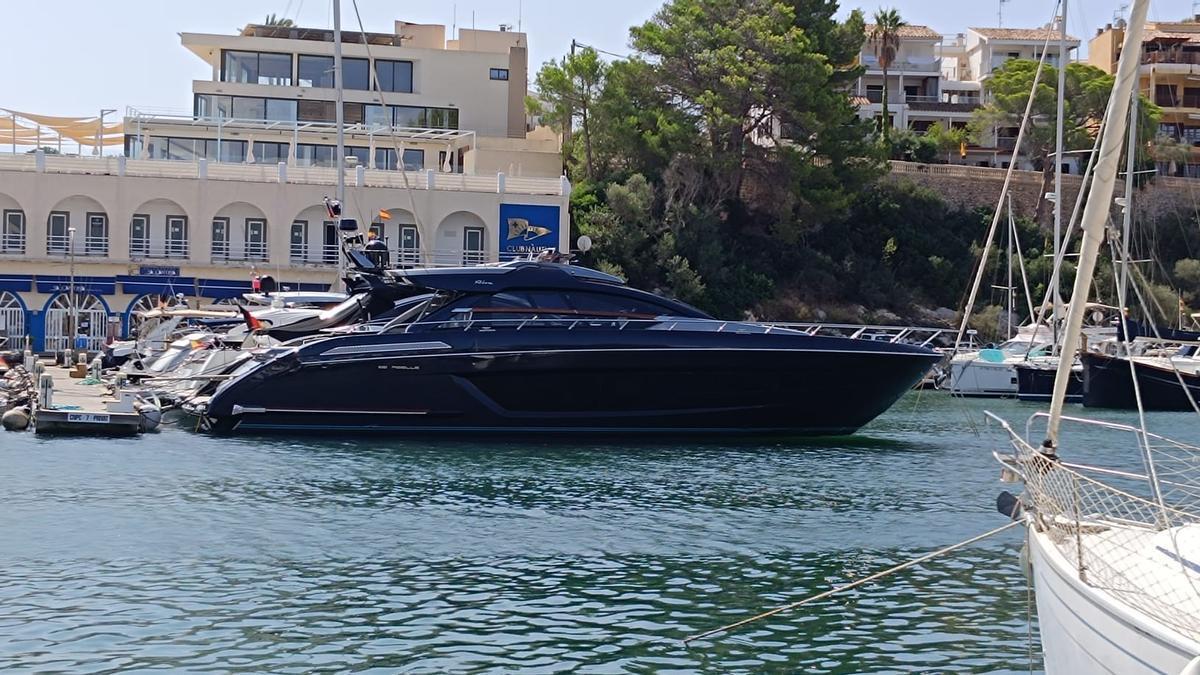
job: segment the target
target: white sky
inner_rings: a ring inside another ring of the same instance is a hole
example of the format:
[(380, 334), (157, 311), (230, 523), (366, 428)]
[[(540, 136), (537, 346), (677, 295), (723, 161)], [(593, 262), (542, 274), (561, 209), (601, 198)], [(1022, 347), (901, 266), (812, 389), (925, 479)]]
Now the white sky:
[[(0, 107), (52, 115), (90, 116), (103, 107), (124, 111), (126, 106), (191, 111), (191, 80), (210, 78), (211, 73), (203, 62), (179, 45), (178, 32), (233, 33), (246, 23), (260, 22), (271, 13), (291, 18), (304, 27), (331, 27), (331, 0), (121, 0), (112, 3), (93, 0), (2, 0), (3, 20), (0, 30)], [(391, 32), (394, 19), (451, 25), (456, 5), (458, 26), (469, 27), (490, 28), (519, 21), (529, 36), (532, 72), (547, 59), (565, 54), (572, 39), (615, 53), (628, 53), (628, 28), (649, 18), (661, 3), (656, 0), (452, 0), (445, 2), (397, 2), (393, 0), (358, 0), (367, 31)], [(970, 26), (995, 26), (997, 18), (997, 0), (888, 0), (880, 3), (843, 0), (842, 12), (861, 5), (870, 15), (880, 4), (897, 7), (908, 23), (927, 25), (950, 36)], [(1086, 43), (1123, 2), (1115, 0), (1070, 0), (1069, 31)], [(1045, 24), (1054, 8), (1051, 0), (1010, 0), (1004, 4), (1004, 26), (1029, 27)], [(1155, 0), (1151, 7), (1151, 20), (1179, 20), (1200, 6), (1190, 0)], [(351, 0), (343, 0), (343, 29), (357, 29)]]

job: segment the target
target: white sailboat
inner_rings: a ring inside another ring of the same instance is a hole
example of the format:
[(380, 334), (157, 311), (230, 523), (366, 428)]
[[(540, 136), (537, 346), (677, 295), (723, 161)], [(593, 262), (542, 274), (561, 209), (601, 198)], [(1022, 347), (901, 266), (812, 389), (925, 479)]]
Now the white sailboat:
[[(1027, 543), (1035, 590), (1046, 672), (1052, 675), (1106, 673), (1172, 673), (1200, 674), (1200, 448), (1149, 433), (1144, 426), (1129, 426), (1062, 416), (1063, 404), (1073, 359), (1061, 358), (1049, 411), (1031, 417), (1024, 437), (996, 417), (1011, 437), (1012, 454), (996, 454), (1009, 478), (1023, 480), (1026, 491), (1019, 500), (1005, 493), (999, 503), (1002, 510), (1026, 523)], [(1063, 334), (1063, 355), (1074, 354), (1079, 346), (1084, 315), (1116, 177), (1124, 127), (1138, 74), (1138, 58), (1149, 0), (1134, 0), (1101, 141), (1094, 184), (1082, 220), (1084, 235), (1075, 282)], [(1140, 473), (1067, 462), (1099, 446), (1099, 438), (1114, 434), (1126, 434), (1123, 447), (1139, 447), (1143, 468)], [(1028, 439), (1031, 428), (1045, 422), (1045, 440), (1038, 445)], [(1061, 448), (1059, 432), (1065, 420), (1075, 428)]]

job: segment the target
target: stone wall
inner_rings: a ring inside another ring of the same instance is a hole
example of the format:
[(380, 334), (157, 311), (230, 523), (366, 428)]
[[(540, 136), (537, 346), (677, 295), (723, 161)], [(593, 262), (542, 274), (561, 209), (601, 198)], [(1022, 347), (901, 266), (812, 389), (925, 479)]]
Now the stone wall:
[[(951, 205), (969, 209), (980, 207), (991, 209), (995, 207), (1001, 191), (1007, 170), (998, 168), (929, 164), (893, 161), (889, 180), (912, 182), (930, 189)], [(1200, 209), (1200, 180), (1165, 177), (1156, 177), (1134, 195), (1135, 215), (1139, 220), (1153, 219), (1180, 211), (1195, 212)], [(1015, 170), (1010, 187), (1013, 207), (1018, 216), (1033, 219), (1042, 183), (1041, 172)], [(1081, 183), (1081, 176), (1067, 174), (1063, 179), (1066, 217), (1074, 207)], [(1118, 181), (1115, 190), (1116, 197), (1124, 194), (1123, 181)], [(1114, 217), (1119, 217), (1119, 209), (1113, 206)]]

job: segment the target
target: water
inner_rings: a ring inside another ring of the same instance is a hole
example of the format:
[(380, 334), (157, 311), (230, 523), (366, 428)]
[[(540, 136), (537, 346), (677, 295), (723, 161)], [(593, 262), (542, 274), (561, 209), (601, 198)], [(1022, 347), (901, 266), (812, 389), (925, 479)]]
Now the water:
[[(1013, 402), (961, 402), (937, 393), (913, 393), (854, 439), (726, 444), (627, 444), (551, 445), (211, 438), (175, 429), (133, 440), (51, 439), (0, 432), (0, 671), (124, 672), (143, 669), (230, 672), (814, 672), (1027, 672), (1031, 666), (1026, 584), (1017, 562), (1022, 533), (1014, 531), (875, 585), (767, 620), (731, 635), (682, 646), (679, 639), (772, 606), (787, 603), (1001, 525), (993, 504), (1000, 485), (990, 451), (1001, 446), (998, 434), (980, 427), (985, 406), (1021, 423), (1037, 407)], [(1156, 417), (1160, 430), (1187, 438), (1195, 418), (1177, 414)]]

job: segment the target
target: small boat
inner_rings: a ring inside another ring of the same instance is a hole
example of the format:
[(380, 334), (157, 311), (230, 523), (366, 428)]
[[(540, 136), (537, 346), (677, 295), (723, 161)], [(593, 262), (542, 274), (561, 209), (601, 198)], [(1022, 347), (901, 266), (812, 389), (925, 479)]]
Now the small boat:
[(1018, 379), (1016, 366), (1032, 358), (1046, 355), (1052, 344), (1051, 330), (1046, 326), (1032, 325), (1019, 328), (1017, 336), (996, 347), (958, 354), (950, 360), (950, 391), (952, 395), (964, 397), (979, 397), (1012, 398), (1018, 395)]
[[(1037, 402), (1050, 401), (1060, 356), (1043, 356), (1031, 358), (1015, 365), (1018, 387), (1017, 398), (1022, 401)], [(1068, 384), (1066, 395), (1066, 402), (1078, 403), (1083, 400), (1083, 365), (1074, 365), (1071, 370), (1072, 376)]]
[(1120, 356), (1094, 352), (1085, 353), (1082, 357), (1083, 385), (1082, 401), (1085, 407), (1128, 409), (1137, 409), (1137, 399), (1133, 382), (1136, 374), (1138, 392), (1144, 409), (1154, 411), (1195, 411), (1200, 400), (1200, 360), (1195, 356), (1196, 346), (1185, 346), (1172, 356)]
[(837, 435), (853, 433), (891, 406), (942, 357), (933, 349), (897, 343), (815, 335), (773, 325), (717, 320), (691, 306), (629, 287), (617, 277), (575, 265), (529, 261), (465, 268), (381, 270), (360, 255), (348, 285), (408, 289), (428, 296), (383, 327), (368, 331), (341, 331), (299, 339), (252, 355), (205, 402), (198, 399), (191, 409), (209, 430), (222, 433), (311, 432), (418, 434), (748, 434)]

